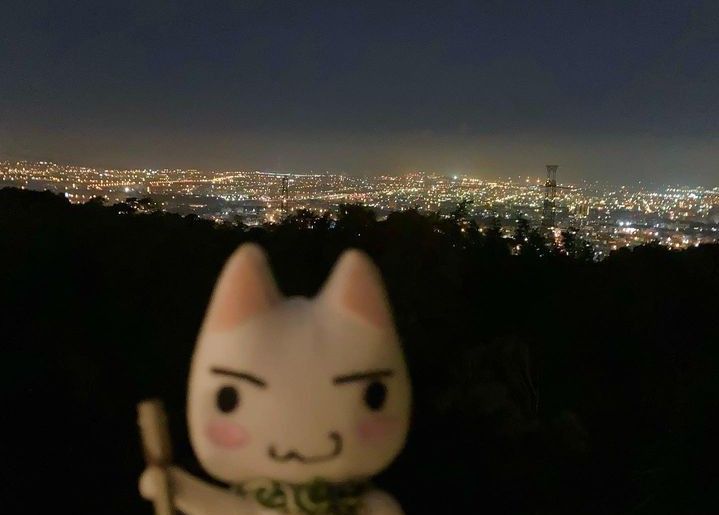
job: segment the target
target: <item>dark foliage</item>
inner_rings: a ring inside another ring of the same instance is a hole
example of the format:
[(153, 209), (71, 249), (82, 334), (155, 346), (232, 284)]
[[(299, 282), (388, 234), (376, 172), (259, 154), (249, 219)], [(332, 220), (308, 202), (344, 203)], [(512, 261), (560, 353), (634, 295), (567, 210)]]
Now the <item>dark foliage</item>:
[(377, 481), (398, 496), (408, 513), (559, 514), (715, 513), (719, 492), (713, 445), (718, 430), (713, 420), (719, 409), (718, 341), (719, 246), (704, 246), (677, 253), (652, 245), (618, 252), (599, 264), (590, 261), (582, 245), (565, 236), (570, 255), (544, 251), (526, 226), (518, 230), (527, 250), (514, 257), (496, 228), (480, 229), (459, 210), (447, 219), (406, 210), (377, 223), (368, 209), (343, 205), (337, 222), (301, 211), (279, 226), (251, 230), (124, 205), (106, 206), (100, 201), (75, 206), (52, 194), (0, 189), (1, 392), (4, 410), (0, 488), (3, 513), (41, 513), (67, 509), (76, 514), (150, 513), (150, 506), (137, 495), (136, 482), (143, 467), (135, 425), (135, 404), (144, 397), (161, 396), (169, 407), (178, 463), (200, 474), (188, 444), (184, 419), (185, 382), (194, 339), (214, 280), (226, 256), (242, 241), (257, 240), (268, 249), (280, 285), (286, 294), (314, 294), (341, 250), (351, 245), (365, 249), (378, 261), (386, 280), (410, 364), (416, 399), (413, 428), (406, 451)]

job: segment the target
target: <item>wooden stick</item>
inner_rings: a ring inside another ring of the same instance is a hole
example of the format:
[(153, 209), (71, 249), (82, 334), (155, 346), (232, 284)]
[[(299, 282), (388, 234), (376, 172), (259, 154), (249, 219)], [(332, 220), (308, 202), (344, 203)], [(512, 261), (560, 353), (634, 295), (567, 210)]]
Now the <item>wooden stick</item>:
[(173, 506), (169, 474), (166, 469), (172, 462), (172, 452), (166, 414), (162, 402), (158, 398), (140, 402), (137, 407), (138, 413), (138, 422), (145, 458), (147, 465), (160, 467), (164, 471), (156, 487), (157, 494), (153, 500), (155, 515), (174, 515), (175, 511)]

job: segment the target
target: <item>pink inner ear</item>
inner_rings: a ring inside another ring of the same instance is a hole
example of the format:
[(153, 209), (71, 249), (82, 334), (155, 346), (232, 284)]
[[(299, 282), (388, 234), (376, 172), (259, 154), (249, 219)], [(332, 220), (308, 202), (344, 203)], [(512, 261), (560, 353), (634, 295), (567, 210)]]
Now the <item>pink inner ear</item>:
[(347, 286), (343, 293), (343, 303), (345, 308), (358, 314), (371, 323), (379, 327), (391, 327), (392, 321), (388, 307), (386, 298), (381, 286), (376, 283), (380, 280), (376, 272), (370, 274), (360, 268), (356, 268), (350, 271), (347, 280)]
[(247, 244), (238, 249), (228, 261), (220, 277), (213, 293), (206, 317), (205, 326), (209, 331), (221, 331), (230, 329), (247, 319), (269, 309), (280, 300), (280, 296), (262, 250), (255, 245)]
[(389, 328), (393, 326), (392, 318), (386, 294), (379, 271), (365, 254), (356, 250), (351, 250), (344, 253), (340, 259), (321, 294), (326, 301), (337, 305), (359, 316), (369, 323), (381, 328)]

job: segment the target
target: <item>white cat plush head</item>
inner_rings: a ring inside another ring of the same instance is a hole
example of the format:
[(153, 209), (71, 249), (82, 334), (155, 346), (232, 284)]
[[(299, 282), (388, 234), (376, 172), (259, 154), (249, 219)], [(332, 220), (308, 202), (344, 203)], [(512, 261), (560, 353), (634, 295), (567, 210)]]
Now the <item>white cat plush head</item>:
[(408, 374), (379, 272), (366, 255), (353, 249), (343, 254), (319, 294), (311, 299), (299, 297), (284, 298), (278, 290), (263, 252), (257, 245), (247, 244), (239, 248), (228, 261), (216, 285), (195, 349), (190, 376), (188, 403), (190, 438), (201, 465), (214, 477), (232, 485), (261, 477), (296, 484), (319, 478), (333, 482), (353, 481), (370, 477), (385, 468), (403, 448), (409, 422), (410, 392)]

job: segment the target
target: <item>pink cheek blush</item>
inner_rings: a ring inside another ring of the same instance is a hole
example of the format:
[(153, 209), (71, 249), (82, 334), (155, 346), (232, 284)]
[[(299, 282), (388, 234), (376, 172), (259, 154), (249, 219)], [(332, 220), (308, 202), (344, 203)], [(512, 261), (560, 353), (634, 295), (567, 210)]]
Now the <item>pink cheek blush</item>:
[(246, 446), (250, 440), (249, 433), (243, 426), (225, 421), (216, 421), (209, 424), (206, 431), (208, 437), (215, 445), (226, 448), (238, 448)]
[(399, 422), (396, 417), (381, 415), (377, 415), (365, 419), (360, 422), (357, 427), (357, 433), (361, 441), (370, 444), (384, 439), (391, 434), (397, 429)]

